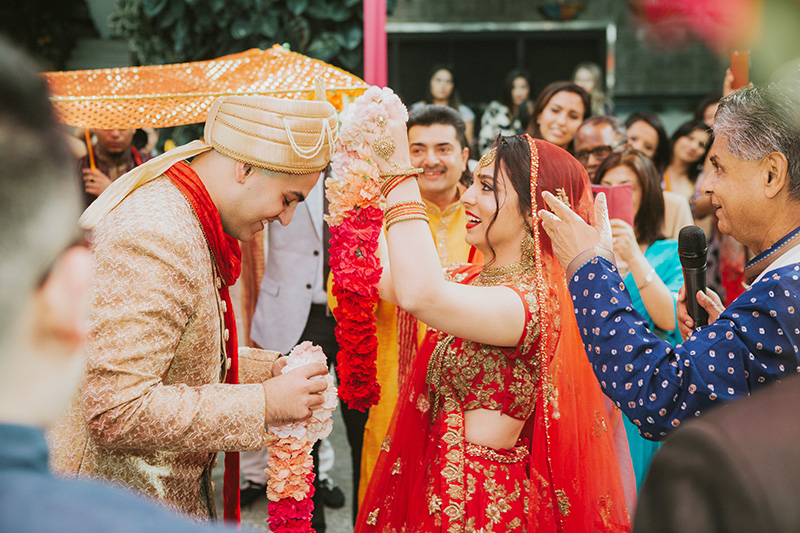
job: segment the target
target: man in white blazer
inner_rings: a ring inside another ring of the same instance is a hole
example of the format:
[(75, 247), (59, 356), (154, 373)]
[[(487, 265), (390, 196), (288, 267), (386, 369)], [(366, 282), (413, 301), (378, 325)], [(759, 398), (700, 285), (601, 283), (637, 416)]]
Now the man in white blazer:
[[(327, 304), (326, 283), (329, 271), (327, 249), (330, 235), (323, 217), (325, 210), (324, 179), (320, 179), (303, 203), (299, 204), (291, 224), (285, 226), (270, 224), (264, 235), (266, 263), (250, 324), (250, 338), (254, 345), (285, 353), (289, 352), (299, 342), (308, 340), (322, 347), (331, 365), (335, 366), (338, 347), (334, 333), (336, 322)], [(354, 451), (354, 464), (360, 465), (361, 441), (367, 414), (346, 408), (345, 404), (340, 404), (348, 431), (348, 439)], [(264, 482), (265, 453), (255, 452), (242, 457), (242, 471), (246, 480), (251, 479), (250, 483)], [(318, 470), (318, 445), (314, 447), (315, 478), (314, 513), (312, 525), (318, 533), (325, 532), (324, 506), (319, 485), (321, 481)]]

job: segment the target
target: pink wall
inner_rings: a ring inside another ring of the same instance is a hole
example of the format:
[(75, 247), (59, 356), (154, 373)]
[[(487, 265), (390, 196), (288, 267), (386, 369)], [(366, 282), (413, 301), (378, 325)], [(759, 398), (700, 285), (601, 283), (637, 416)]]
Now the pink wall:
[(387, 42), (385, 26), (386, 22), (386, 0), (363, 0), (364, 24), (364, 79), (368, 84), (383, 87), (387, 85)]

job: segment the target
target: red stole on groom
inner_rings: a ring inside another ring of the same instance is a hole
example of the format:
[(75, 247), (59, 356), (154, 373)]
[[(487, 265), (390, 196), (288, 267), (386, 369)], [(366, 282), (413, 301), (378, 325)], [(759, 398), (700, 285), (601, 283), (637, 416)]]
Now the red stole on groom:
[[(177, 162), (164, 173), (188, 200), (200, 224), (223, 284), (219, 289), (221, 299), (225, 302), (224, 322), (229, 331), (229, 336), (226, 342), (226, 352), (232, 363), (227, 372), (225, 382), (231, 384), (238, 384), (238, 345), (234, 312), (228, 288), (235, 283), (241, 272), (241, 252), (238, 241), (225, 233), (222, 226), (220, 215), (201, 180), (193, 170), (184, 162)], [(239, 452), (225, 452), (225, 469), (223, 481), (223, 495), (224, 519), (237, 524), (241, 522), (239, 492)]]

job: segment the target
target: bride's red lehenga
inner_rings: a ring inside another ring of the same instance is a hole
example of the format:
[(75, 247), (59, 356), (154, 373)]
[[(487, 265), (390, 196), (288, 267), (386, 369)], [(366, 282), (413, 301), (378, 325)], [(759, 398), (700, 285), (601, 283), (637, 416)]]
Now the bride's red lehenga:
[[(519, 294), (526, 310), (526, 327), (516, 349), (484, 345), (430, 330), (416, 359), (411, 377), (403, 388), (390, 427), (358, 517), (356, 532), (468, 532), (629, 531), (630, 523), (623, 486), (633, 487), (632, 472), (619, 466), (628, 449), (618, 410), (610, 412), (584, 352), (563, 270), (552, 253), (551, 243), (538, 220), (537, 209), (544, 206), (541, 191), (546, 190), (565, 200), (587, 221), (593, 222), (593, 206), (588, 177), (582, 166), (565, 151), (544, 141), (526, 137), (531, 154), (532, 211), (534, 220), (533, 249), (519, 264), (493, 269), (474, 265), (458, 265), (447, 272), (450, 280), (464, 284), (509, 286)], [(516, 447), (506, 450), (496, 450), (466, 442), (464, 435), (464, 412), (476, 408), (493, 409), (526, 422)]]

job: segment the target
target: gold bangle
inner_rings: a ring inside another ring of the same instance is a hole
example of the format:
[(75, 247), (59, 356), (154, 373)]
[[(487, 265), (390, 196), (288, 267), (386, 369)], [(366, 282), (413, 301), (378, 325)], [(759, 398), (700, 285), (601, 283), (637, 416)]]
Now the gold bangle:
[(427, 214), (426, 206), (422, 201), (416, 200), (408, 200), (406, 201), (402, 201), (391, 205), (386, 208), (384, 215), (386, 219), (402, 211), (417, 212)]
[(395, 222), (402, 220), (411, 219), (406, 217), (410, 217), (428, 220), (426, 207), (424, 203), (420, 201), (410, 200), (394, 204), (386, 208), (384, 215), (387, 230)]
[(381, 178), (384, 178), (396, 176), (408, 176), (417, 175), (423, 172), (423, 168), (420, 167), (418, 168), (409, 167), (404, 169), (391, 170), (386, 172), (382, 172), (379, 174)]
[(416, 178), (417, 175), (406, 175), (403, 174), (399, 175), (390, 177), (383, 181), (380, 185), (381, 194), (385, 197), (398, 185), (404, 181), (410, 178)]
[(428, 214), (411, 213), (404, 215), (395, 217), (390, 220), (386, 220), (386, 228), (387, 232), (390, 227), (399, 222), (411, 220), (424, 220), (426, 223), (430, 221), (427, 215)]

